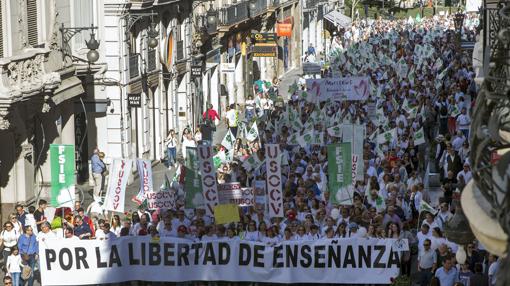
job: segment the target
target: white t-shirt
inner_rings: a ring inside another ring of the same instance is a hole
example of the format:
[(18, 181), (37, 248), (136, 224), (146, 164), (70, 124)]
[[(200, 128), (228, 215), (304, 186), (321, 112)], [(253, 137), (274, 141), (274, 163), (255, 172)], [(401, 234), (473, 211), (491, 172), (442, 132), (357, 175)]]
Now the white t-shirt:
[(47, 239), (52, 239), (56, 238), (56, 236), (54, 232), (50, 231), (48, 233), (40, 232), (37, 235), (37, 241), (43, 241)]
[(237, 127), (238, 121), (237, 111), (234, 109), (230, 109), (226, 114), (226, 119), (227, 117), (229, 127)]
[(3, 243), (3, 244), (6, 248), (10, 248), (16, 245), (19, 237), (21, 233), (13, 229), (9, 230), (11, 231), (3, 230), (0, 234), (1, 239), (2, 237)]
[(17, 255), (9, 255), (7, 259), (7, 264), (6, 262), (8, 272), (11, 273), (17, 273), (21, 272), (21, 268), (22, 262), (21, 256), (19, 254)]
[(101, 240), (108, 240), (116, 238), (117, 236), (116, 234), (110, 231), (107, 234), (103, 231), (105, 230), (100, 230), (96, 232), (96, 239)]

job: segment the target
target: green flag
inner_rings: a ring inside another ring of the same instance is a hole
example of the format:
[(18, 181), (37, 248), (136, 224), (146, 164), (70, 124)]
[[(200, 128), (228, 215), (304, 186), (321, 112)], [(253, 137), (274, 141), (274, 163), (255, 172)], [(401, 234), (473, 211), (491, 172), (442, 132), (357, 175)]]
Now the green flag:
[(75, 145), (69, 145), (51, 144), (50, 147), (51, 181), (51, 206), (58, 207), (66, 206), (67, 207), (73, 207), (75, 198)]
[(252, 126), (248, 132), (246, 136), (246, 139), (251, 142), (252, 142), (258, 139), (259, 135), (258, 129), (256, 121), (254, 122), (253, 122)]
[(234, 146), (236, 139), (230, 130), (231, 129), (229, 129), (226, 134), (224, 138), (221, 143), (225, 148), (229, 150), (234, 148)]

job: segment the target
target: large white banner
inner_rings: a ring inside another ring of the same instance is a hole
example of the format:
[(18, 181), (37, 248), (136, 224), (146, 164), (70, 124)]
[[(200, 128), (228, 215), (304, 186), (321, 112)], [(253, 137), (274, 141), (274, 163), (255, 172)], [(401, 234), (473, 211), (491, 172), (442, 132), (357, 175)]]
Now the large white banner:
[(110, 167), (109, 176), (108, 189), (105, 200), (105, 210), (117, 212), (124, 212), (125, 200), (125, 193), (128, 177), (131, 172), (132, 164), (132, 160), (118, 159), (114, 159)]
[(354, 284), (390, 284), (390, 279), (399, 275), (400, 251), (408, 250), (407, 240), (365, 238), (367, 239), (338, 239), (284, 242), (273, 246), (247, 241), (224, 240), (201, 242), (165, 237), (156, 242), (146, 235), (137, 237), (124, 237), (108, 240), (82, 240), (50, 239), (39, 245), (42, 285), (74, 285), (114, 283), (136, 280), (163, 282), (202, 281), (246, 281), (270, 283), (331, 283)]
[(152, 170), (152, 164), (150, 160), (137, 159), (137, 167), (140, 183), (140, 189), (138, 193), (134, 199), (138, 204), (142, 204), (145, 199), (145, 193), (153, 191)]
[(349, 100), (354, 101), (367, 100), (370, 92), (370, 81), (368, 77), (346, 77), (342, 78), (309, 79), (307, 79), (306, 83), (309, 101), (327, 101), (328, 99), (336, 101)]
[(284, 217), (283, 202), (282, 182), (281, 171), (281, 167), (280, 150), (278, 144), (265, 144), (266, 166), (267, 173), (266, 174), (267, 190), (269, 214), (270, 217)]
[(240, 182), (234, 182), (230, 183), (218, 184), (218, 198), (219, 204), (235, 204), (239, 206), (251, 206), (255, 205), (253, 188), (242, 188)]
[(211, 146), (207, 145), (202, 145), (197, 148), (200, 169), (202, 181), (202, 192), (205, 204), (206, 214), (210, 216), (214, 216), (214, 208), (218, 203), (218, 197), (217, 186), (216, 173), (213, 161), (213, 155)]

